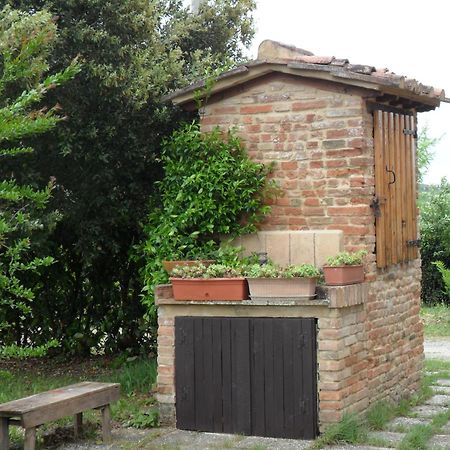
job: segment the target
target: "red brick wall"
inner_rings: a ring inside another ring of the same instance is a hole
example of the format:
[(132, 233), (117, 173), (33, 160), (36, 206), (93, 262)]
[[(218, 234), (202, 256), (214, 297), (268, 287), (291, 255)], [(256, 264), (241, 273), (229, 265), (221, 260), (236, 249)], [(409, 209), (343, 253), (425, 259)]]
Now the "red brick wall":
[(367, 338), (367, 380), (371, 401), (387, 397), (396, 398), (418, 387), (423, 350), (423, 332), (419, 316), (420, 296), (420, 264), (418, 260), (405, 264), (393, 266), (384, 271), (377, 270), (374, 256), (375, 233), (374, 218), (370, 205), (374, 195), (374, 160), (372, 130), (372, 116), (367, 111), (364, 91), (325, 82), (316, 81), (280, 74), (271, 74), (210, 99), (201, 112), (203, 130), (208, 131), (217, 126), (227, 130), (234, 126), (245, 142), (250, 156), (257, 161), (276, 164), (273, 176), (285, 193), (273, 202), (271, 215), (261, 227), (265, 230), (339, 229), (345, 233), (345, 246), (347, 250), (366, 248), (369, 252), (366, 280), (371, 282), (369, 300), (365, 307), (367, 317), (365, 323)]
[(372, 136), (366, 133), (366, 123), (363, 112), (365, 105), (360, 95), (354, 93), (344, 93), (328, 83), (324, 91), (316, 81), (302, 82), (297, 78), (286, 75), (271, 75), (250, 83), (242, 92), (234, 91), (219, 101), (210, 102), (203, 110), (202, 121), (203, 128), (206, 132), (216, 126), (224, 128), (235, 126), (246, 143), (249, 154), (254, 160), (268, 163), (276, 161), (273, 177), (284, 190), (285, 195), (276, 200), (272, 208), (272, 214), (262, 228), (267, 230), (284, 229), (340, 229), (344, 231), (349, 248), (366, 244), (366, 235), (374, 234), (373, 216), (369, 205), (372, 199), (374, 182), (373, 169)]

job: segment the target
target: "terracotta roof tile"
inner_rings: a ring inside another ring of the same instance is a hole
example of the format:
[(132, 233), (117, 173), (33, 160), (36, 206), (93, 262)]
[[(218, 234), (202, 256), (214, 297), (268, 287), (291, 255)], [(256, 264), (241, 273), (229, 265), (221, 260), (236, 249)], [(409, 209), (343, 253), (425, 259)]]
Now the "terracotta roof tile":
[[(274, 41), (266, 40), (259, 45), (258, 58), (221, 75), (218, 79), (223, 79), (243, 73), (256, 66), (265, 64), (274, 66), (282, 64), (294, 70), (305, 70), (329, 72), (336, 79), (348, 80), (347, 83), (361, 81), (380, 86), (382, 91), (383, 86), (401, 91), (397, 95), (408, 97), (408, 93), (415, 94), (417, 102), (427, 104), (431, 102), (431, 108), (437, 106), (439, 101), (449, 101), (445, 97), (445, 92), (441, 89), (436, 89), (430, 86), (423, 85), (416, 80), (404, 77), (391, 72), (386, 68), (376, 68), (370, 65), (356, 64), (351, 64), (348, 59), (341, 59), (329, 56), (317, 56), (306, 50)], [(167, 98), (174, 98), (178, 95), (185, 94), (199, 88), (204, 84), (200, 81), (180, 90)]]

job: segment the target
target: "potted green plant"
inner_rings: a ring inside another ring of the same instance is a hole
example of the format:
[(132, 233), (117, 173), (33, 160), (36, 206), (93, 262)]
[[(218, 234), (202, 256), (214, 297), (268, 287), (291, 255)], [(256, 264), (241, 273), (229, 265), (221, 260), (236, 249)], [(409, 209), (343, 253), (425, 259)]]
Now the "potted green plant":
[(346, 285), (360, 283), (364, 282), (364, 273), (363, 260), (367, 253), (366, 249), (355, 252), (341, 252), (334, 256), (328, 258), (326, 265), (324, 265), (323, 269), (326, 285)]
[(175, 267), (193, 266), (197, 266), (200, 264), (202, 264), (207, 267), (215, 262), (214, 260), (204, 259), (194, 259), (190, 260), (186, 259), (187, 260), (164, 260), (163, 259), (162, 264), (165, 270), (171, 275)]
[(209, 300), (236, 301), (248, 299), (248, 289), (246, 280), (242, 274), (242, 269), (221, 264), (213, 264), (206, 266), (200, 262), (195, 266), (180, 266), (173, 268), (170, 280), (172, 284), (174, 300), (194, 300), (207, 301)]
[(283, 267), (269, 263), (269, 264), (250, 266), (244, 271), (249, 285), (251, 299), (261, 297), (268, 298), (314, 298), (317, 281), (321, 271), (311, 264), (293, 265)]

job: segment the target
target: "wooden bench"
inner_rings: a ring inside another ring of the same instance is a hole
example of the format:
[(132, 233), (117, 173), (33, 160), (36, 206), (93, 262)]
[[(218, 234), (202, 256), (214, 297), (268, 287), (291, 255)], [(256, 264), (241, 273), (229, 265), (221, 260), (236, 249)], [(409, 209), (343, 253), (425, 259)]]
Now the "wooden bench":
[(109, 442), (111, 438), (110, 411), (110, 403), (119, 399), (120, 395), (120, 383), (81, 382), (76, 384), (30, 396), (22, 399), (0, 404), (0, 450), (9, 450), (9, 440), (8, 429), (9, 425), (15, 425), (25, 427), (25, 437), (24, 450), (35, 450), (36, 427), (50, 421), (59, 419), (74, 414), (74, 432), (77, 437), (82, 427), (82, 412), (91, 409), (102, 409), (102, 432), (104, 441)]

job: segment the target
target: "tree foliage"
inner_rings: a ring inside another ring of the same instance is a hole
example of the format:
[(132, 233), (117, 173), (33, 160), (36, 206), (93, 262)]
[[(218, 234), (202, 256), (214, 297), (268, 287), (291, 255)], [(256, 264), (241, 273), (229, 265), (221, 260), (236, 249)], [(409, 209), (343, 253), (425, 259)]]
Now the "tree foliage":
[(434, 157), (433, 147), (440, 141), (440, 138), (431, 138), (429, 135), (427, 126), (421, 128), (418, 135), (417, 146), (418, 172), (418, 179), (419, 183), (421, 183), (428, 170), (431, 163)]
[[(186, 114), (160, 101), (162, 95), (191, 81), (208, 70), (227, 65), (241, 57), (243, 46), (248, 45), (253, 34), (251, 12), (254, 7), (254, 0), (217, 0), (206, 2), (198, 15), (192, 16), (180, 1), (169, 0), (6, 0), (11, 4), (26, 11), (46, 7), (53, 15), (60, 31), (52, 56), (51, 70), (59, 70), (78, 54), (83, 61), (83, 72), (64, 88), (51, 94), (53, 101), (62, 105), (70, 119), (52, 133), (31, 143), (40, 151), (27, 157), (27, 168), (19, 173), (26, 183), (40, 183), (52, 176), (56, 180), (52, 204), (63, 216), (42, 248), (43, 253), (53, 252), (57, 260), (45, 273), (46, 292), (35, 302), (37, 321), (29, 326), (37, 344), (50, 334), (65, 343), (65, 348), (72, 351), (88, 351), (92, 346), (101, 345), (108, 350), (138, 346), (146, 341), (147, 324), (141, 321), (145, 310), (140, 301), (141, 283), (138, 273), (141, 262), (137, 259), (130, 259), (131, 250), (142, 238), (141, 222), (148, 212), (148, 197), (154, 192), (154, 183), (161, 173), (157, 159), (162, 138), (169, 135)], [(0, 168), (1, 173), (18, 173), (17, 163)]]
[(422, 297), (423, 301), (429, 303), (446, 302), (450, 301), (445, 293), (445, 287), (442, 277), (437, 268), (433, 263), (440, 260), (446, 267), (450, 267), (450, 184), (444, 177), (439, 185), (430, 187), (428, 191), (421, 193), (420, 222), (421, 244), (422, 272)]
[[(0, 160), (3, 164), (8, 159), (32, 152), (32, 148), (23, 146), (22, 140), (28, 137), (42, 134), (54, 128), (61, 118), (57, 113), (58, 108), (37, 108), (49, 90), (59, 86), (75, 76), (79, 69), (75, 61), (63, 71), (50, 75), (44, 75), (48, 68), (47, 62), (56, 34), (56, 28), (47, 12), (23, 13), (5, 7), (0, 13), (0, 55), (2, 63), (0, 70)], [(7, 345), (16, 342), (21, 345), (26, 343), (26, 330), (28, 323), (32, 318), (33, 304), (40, 286), (30, 282), (30, 275), (53, 263), (53, 258), (49, 256), (38, 257), (34, 255), (33, 243), (36, 233), (42, 230), (47, 222), (55, 220), (55, 214), (44, 213), (52, 188), (51, 182), (45, 189), (37, 190), (27, 185), (20, 185), (12, 178), (0, 180), (0, 345)]]

